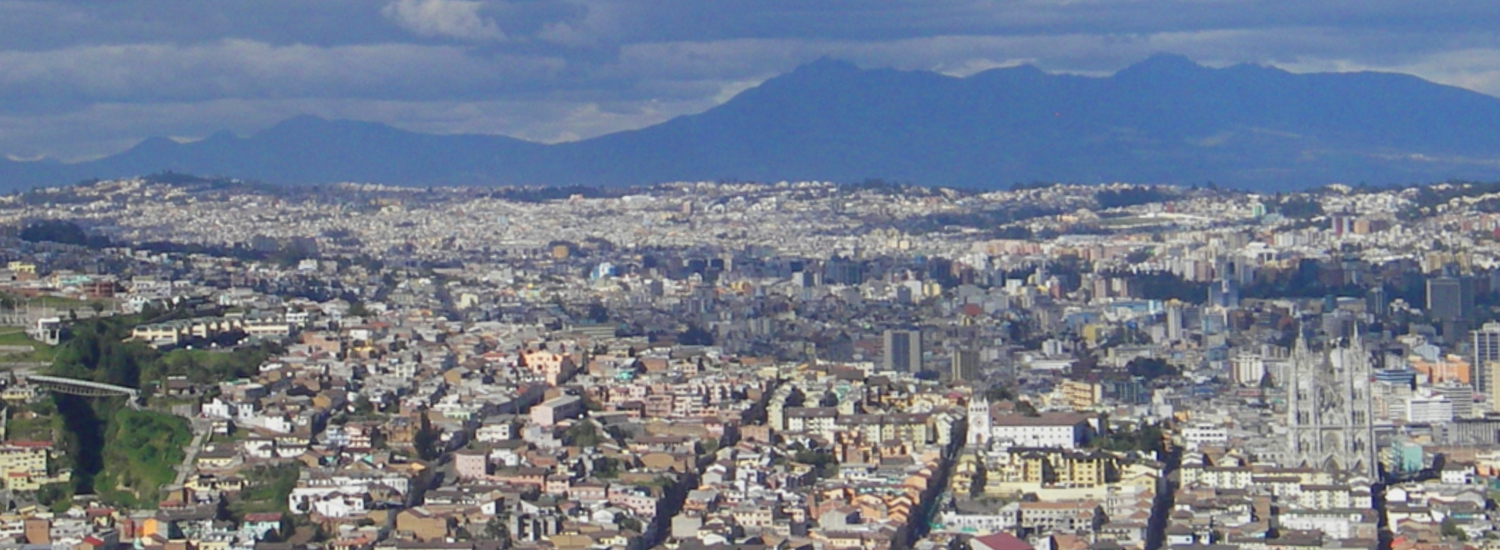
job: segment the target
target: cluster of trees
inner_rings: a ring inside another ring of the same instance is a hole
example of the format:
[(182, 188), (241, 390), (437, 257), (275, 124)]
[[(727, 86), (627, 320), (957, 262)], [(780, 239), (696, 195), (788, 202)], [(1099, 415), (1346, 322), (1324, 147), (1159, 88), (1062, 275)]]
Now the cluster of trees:
[(259, 346), (242, 348), (231, 351), (216, 351), (192, 349), (178, 349), (162, 354), (158, 361), (148, 361), (141, 373), (141, 380), (163, 380), (171, 376), (184, 376), (196, 384), (212, 384), (222, 381), (253, 376), (259, 367), (277, 351), (275, 344), (267, 342)]
[(819, 477), (828, 478), (836, 477), (838, 470), (838, 463), (832, 452), (824, 449), (802, 449), (795, 451), (792, 460), (801, 464), (812, 466)]
[(564, 441), (569, 445), (577, 446), (587, 448), (594, 447), (609, 440), (607, 434), (601, 433), (593, 422), (585, 421), (576, 422), (564, 432)]
[(1274, 205), (1276, 212), (1287, 218), (1296, 219), (1307, 219), (1319, 216), (1324, 214), (1321, 203), (1315, 195), (1283, 195), (1276, 198)]
[(1168, 201), (1175, 196), (1156, 187), (1134, 187), (1122, 189), (1108, 189), (1095, 192), (1095, 199), (1101, 208), (1105, 209), (1123, 207)]
[[(164, 413), (132, 410), (123, 403), (124, 397), (96, 399), (54, 394), (53, 402), (62, 420), (61, 446), (72, 465), (74, 494), (97, 494), (105, 500), (131, 506), (154, 504), (160, 486), (173, 480), (176, 466), (184, 459), (183, 448), (191, 439), (190, 430), (182, 419)], [(188, 372), (166, 365), (160, 353), (138, 342), (126, 341), (132, 326), (142, 320), (137, 316), (118, 316), (74, 322), (70, 327), (66, 341), (58, 346), (49, 374), (140, 389), (143, 380), (173, 372)], [(177, 365), (181, 369), (189, 369), (189, 365)]]
[(695, 324), (687, 327), (677, 338), (678, 343), (685, 345), (696, 345), (709, 346), (714, 344), (715, 340), (713, 333)]
[(1157, 358), (1138, 357), (1129, 361), (1126, 366), (1127, 372), (1132, 376), (1140, 377), (1149, 382), (1158, 378), (1175, 376), (1178, 372), (1177, 368), (1163, 359)]
[(1135, 451), (1150, 454), (1164, 450), (1163, 432), (1160, 426), (1153, 424), (1144, 424), (1138, 425), (1132, 424), (1100, 435), (1091, 441), (1092, 446), (1099, 449), (1118, 452), (1126, 452)]
[(98, 248), (110, 247), (110, 240), (106, 237), (98, 235), (91, 235), (76, 223), (62, 220), (44, 220), (29, 224), (21, 230), (18, 236), (23, 240), (30, 242), (51, 242)]
[(295, 487), (300, 473), (300, 462), (290, 462), (276, 465), (256, 467), (243, 472), (247, 487), (237, 495), (231, 509), (234, 515), (240, 517), (247, 513), (286, 511), (287, 498)]
[(424, 461), (436, 460), (441, 452), (440, 439), (441, 433), (439, 429), (432, 425), (426, 414), (419, 414), (419, 426), (413, 437), (413, 446), (419, 458)]

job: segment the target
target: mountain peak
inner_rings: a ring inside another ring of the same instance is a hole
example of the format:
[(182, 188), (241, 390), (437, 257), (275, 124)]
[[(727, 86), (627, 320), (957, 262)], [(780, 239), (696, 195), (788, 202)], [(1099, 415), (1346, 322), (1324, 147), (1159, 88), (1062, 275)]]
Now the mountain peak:
[(128, 151), (132, 153), (147, 154), (161, 154), (171, 151), (180, 147), (179, 143), (169, 138), (158, 136), (153, 136), (145, 139), (138, 143)]
[(364, 181), (418, 185), (474, 183), (624, 185), (717, 179), (857, 181), (872, 177), (945, 185), (990, 185), (1000, 180), (1188, 182), (1214, 181), (1227, 185), (1283, 190), (1345, 180), (1374, 182), (1500, 178), (1500, 138), (1478, 121), (1500, 120), (1500, 99), (1387, 73), (1296, 75), (1271, 67), (1207, 68), (1179, 55), (1154, 55), (1108, 78), (1054, 75), (1023, 66), (956, 78), (932, 72), (869, 68), (827, 58), (807, 63), (705, 112), (643, 129), (556, 145), (531, 144), (496, 136), (434, 136), (377, 123), (298, 116), (246, 138), (214, 137), (182, 146), (165, 139), (147, 140), (125, 155), (58, 167), (0, 163), (14, 174), (0, 182), (41, 183), (158, 172), (163, 169), (293, 183)]
[(832, 58), (825, 56), (806, 64), (800, 65), (785, 76), (844, 76), (861, 72), (860, 68), (851, 62)]
[(1137, 77), (1141, 76), (1150, 77), (1176, 76), (1201, 72), (1209, 68), (1198, 64), (1189, 58), (1180, 54), (1162, 53), (1157, 53), (1116, 73), (1115, 77)]
[(363, 139), (407, 133), (392, 126), (376, 122), (341, 119), (327, 119), (312, 115), (300, 115), (285, 120), (253, 136), (254, 139), (268, 139), (272, 140), (287, 139), (330, 139), (336, 137)]

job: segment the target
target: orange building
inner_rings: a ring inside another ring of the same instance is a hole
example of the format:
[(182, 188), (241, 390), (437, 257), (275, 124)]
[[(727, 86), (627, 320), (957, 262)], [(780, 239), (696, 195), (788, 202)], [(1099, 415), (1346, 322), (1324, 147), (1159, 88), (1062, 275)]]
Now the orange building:
[(1471, 376), (1471, 365), (1460, 356), (1454, 355), (1449, 355), (1436, 361), (1427, 361), (1420, 357), (1412, 357), (1409, 361), (1412, 368), (1422, 375), (1426, 376), (1431, 384), (1437, 384), (1447, 381), (1457, 381), (1464, 384), (1470, 384)]

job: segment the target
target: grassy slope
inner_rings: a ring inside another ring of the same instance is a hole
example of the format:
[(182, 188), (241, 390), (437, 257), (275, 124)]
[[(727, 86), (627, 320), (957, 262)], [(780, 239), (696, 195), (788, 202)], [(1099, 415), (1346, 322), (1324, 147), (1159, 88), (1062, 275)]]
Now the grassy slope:
[(178, 417), (153, 411), (126, 410), (117, 411), (111, 419), (104, 446), (104, 468), (95, 484), (96, 491), (109, 500), (139, 507), (155, 507), (161, 487), (172, 482), (176, 474), (175, 467), (185, 459), (184, 447), (191, 442), (192, 435), (186, 421)]

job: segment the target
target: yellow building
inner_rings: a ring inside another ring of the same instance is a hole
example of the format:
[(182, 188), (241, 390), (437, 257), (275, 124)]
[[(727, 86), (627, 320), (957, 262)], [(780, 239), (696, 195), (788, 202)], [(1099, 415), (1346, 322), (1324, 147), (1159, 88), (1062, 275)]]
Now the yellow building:
[(1082, 452), (1048, 448), (1017, 449), (999, 456), (991, 456), (984, 465), (985, 492), (992, 494), (1007, 494), (1040, 490), (1046, 488), (1060, 488), (1064, 489), (1100, 487), (1118, 481), (1121, 477), (1116, 455), (1105, 452)]
[(1075, 410), (1081, 410), (1093, 407), (1102, 399), (1103, 387), (1099, 384), (1073, 380), (1064, 380), (1058, 386), (1063, 402)]
[(40, 474), (45, 475), (47, 471), (48, 458), (52, 444), (45, 442), (36, 442), (34, 443), (14, 443), (0, 446), (0, 473), (8, 475), (12, 473)]

